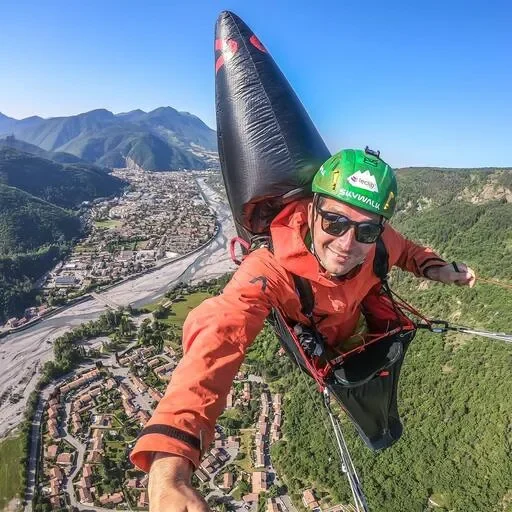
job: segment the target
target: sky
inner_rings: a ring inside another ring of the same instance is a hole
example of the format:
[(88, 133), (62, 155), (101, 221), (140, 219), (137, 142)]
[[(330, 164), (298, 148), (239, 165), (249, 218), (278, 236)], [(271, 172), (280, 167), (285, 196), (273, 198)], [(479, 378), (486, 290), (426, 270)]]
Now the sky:
[(103, 107), (117, 114), (139, 108), (147, 111), (167, 105), (196, 115), (215, 128), (213, 30), (218, 13), (226, 9), (235, 12), (251, 27), (275, 59), (297, 93), (331, 151), (368, 146), (381, 151), (382, 158), (395, 168), (413, 165), (449, 167), (512, 166), (512, 3), (503, 1), (428, 1), (262, 0), (250, 2), (246, 0), (137, 0), (0, 0), (0, 112), (17, 119), (33, 115), (48, 117), (76, 114)]

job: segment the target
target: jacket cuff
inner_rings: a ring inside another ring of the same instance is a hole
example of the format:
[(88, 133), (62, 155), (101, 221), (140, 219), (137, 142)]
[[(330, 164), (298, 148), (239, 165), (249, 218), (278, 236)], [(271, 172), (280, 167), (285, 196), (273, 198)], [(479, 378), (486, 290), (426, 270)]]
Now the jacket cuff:
[(199, 466), (201, 453), (199, 449), (195, 448), (180, 440), (161, 434), (153, 433), (141, 436), (138, 440), (133, 450), (130, 455), (130, 459), (133, 464), (143, 471), (149, 472), (154, 455), (157, 452), (167, 453), (184, 457), (188, 459), (193, 465), (195, 470)]
[(444, 266), (448, 264), (448, 262), (447, 262), (441, 258), (437, 257), (431, 257), (426, 260), (419, 265), (419, 270), (422, 276), (428, 279), (427, 275), (426, 275), (428, 270), (435, 267), (440, 267)]

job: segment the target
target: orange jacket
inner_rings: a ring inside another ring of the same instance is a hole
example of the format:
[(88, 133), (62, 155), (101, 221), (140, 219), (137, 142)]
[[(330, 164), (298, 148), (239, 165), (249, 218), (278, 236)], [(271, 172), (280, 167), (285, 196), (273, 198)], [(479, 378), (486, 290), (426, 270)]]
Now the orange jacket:
[[(140, 436), (131, 454), (131, 462), (148, 472), (154, 451), (165, 452), (185, 456), (197, 467), (200, 461), (201, 453), (208, 448), (213, 438), (215, 422), (225, 407), (227, 394), (242, 363), (247, 349), (262, 328), (265, 319), (273, 307), (279, 308), (286, 318), (308, 324), (307, 320), (301, 313), (301, 306), (290, 272), (310, 280), (315, 298), (314, 317), (326, 317), (318, 327), (330, 345), (351, 336), (358, 322), (361, 302), (371, 288), (379, 282), (373, 271), (374, 249), (354, 277), (344, 280), (328, 277), (304, 242), (307, 231), (307, 199), (289, 204), (274, 220), (271, 226), (273, 253), (262, 247), (246, 257), (221, 295), (206, 300), (189, 314), (183, 328), (183, 342), (184, 356), (175, 370), (166, 392)], [(389, 255), (389, 263), (421, 277), (427, 268), (446, 264), (431, 250), (417, 245), (406, 239), (387, 224), (382, 236)]]

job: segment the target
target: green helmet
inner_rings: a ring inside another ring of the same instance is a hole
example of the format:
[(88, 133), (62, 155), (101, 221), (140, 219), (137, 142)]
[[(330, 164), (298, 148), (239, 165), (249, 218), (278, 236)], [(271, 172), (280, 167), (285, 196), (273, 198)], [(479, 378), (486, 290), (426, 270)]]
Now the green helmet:
[(312, 192), (318, 193), (383, 216), (388, 219), (394, 214), (397, 196), (397, 184), (395, 174), (392, 168), (379, 158), (379, 154), (367, 148), (363, 151), (350, 149), (340, 151), (327, 160), (320, 168), (314, 177), (312, 185)]

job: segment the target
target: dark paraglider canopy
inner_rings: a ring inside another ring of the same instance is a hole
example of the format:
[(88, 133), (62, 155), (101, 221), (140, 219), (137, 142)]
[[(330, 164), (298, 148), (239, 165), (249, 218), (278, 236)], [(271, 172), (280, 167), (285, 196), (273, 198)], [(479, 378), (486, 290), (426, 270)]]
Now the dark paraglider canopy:
[(305, 109), (268, 51), (251, 29), (237, 16), (230, 11), (221, 12), (217, 21), (215, 38), (216, 105), (218, 145), (222, 172), (230, 204), (239, 234), (247, 240), (250, 234), (265, 233), (271, 220), (286, 202), (311, 193), (310, 185), (315, 173), (330, 154), (326, 146)]

